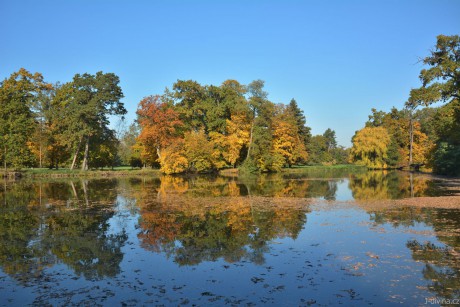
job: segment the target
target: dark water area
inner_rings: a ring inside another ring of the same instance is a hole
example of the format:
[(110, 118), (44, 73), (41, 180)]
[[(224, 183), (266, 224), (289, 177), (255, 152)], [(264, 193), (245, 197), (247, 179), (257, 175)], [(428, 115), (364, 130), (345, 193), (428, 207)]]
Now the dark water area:
[(125, 178), (117, 179), (2, 182), (0, 189), (0, 306), (120, 305), (129, 306), (156, 305), (261, 305), (290, 306), (331, 305), (360, 306), (445, 304), (460, 301), (460, 205), (457, 209), (423, 208), (406, 206), (386, 208), (359, 205), (367, 201), (429, 196), (449, 196), (458, 194), (457, 182), (446, 179), (400, 172), (372, 172), (345, 174), (341, 172), (334, 174), (309, 174), (269, 175), (253, 177), (195, 177)]

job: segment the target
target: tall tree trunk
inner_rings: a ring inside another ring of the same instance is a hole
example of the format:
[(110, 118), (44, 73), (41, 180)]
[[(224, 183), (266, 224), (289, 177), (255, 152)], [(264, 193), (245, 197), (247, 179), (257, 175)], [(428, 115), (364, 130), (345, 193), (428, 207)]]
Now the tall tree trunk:
[(70, 183), (74, 196), (74, 198), (78, 200), (78, 195), (74, 184), (73, 181), (70, 181)]
[(81, 180), (81, 183), (83, 188), (85, 203), (87, 207), (89, 207), (89, 203), (87, 187), (87, 181), (85, 180)]
[(5, 177), (3, 178), (4, 180), (4, 205), (6, 209), (7, 203), (7, 179), (6, 174), (5, 172)]
[(39, 168), (42, 168), (42, 147), (41, 140), (40, 140), (39, 155)]
[(411, 171), (410, 176), (410, 194), (412, 199), (414, 196), (414, 190), (413, 179), (413, 175)]
[(73, 170), (75, 166), (77, 157), (80, 150), (81, 145), (83, 138), (84, 137), (81, 137), (76, 150), (74, 156), (71, 167), (70, 166), (70, 170)]
[(156, 148), (157, 153), (159, 160), (161, 157), (161, 153), (160, 148), (158, 145)]
[(5, 143), (4, 148), (4, 165), (5, 177), (7, 174), (7, 147)]
[(89, 135), (86, 139), (85, 149), (84, 156), (82, 163), (81, 170), (83, 171), (87, 171), (88, 169), (88, 165), (89, 147)]
[(410, 113), (410, 143), (409, 160), (409, 166), (411, 169), (411, 166), (413, 162), (413, 125), (412, 110)]
[(246, 160), (248, 160), (250, 156), (250, 152), (252, 144), (253, 135), (253, 131), (255, 123), (255, 116), (254, 118), (251, 125), (250, 136), (248, 147), (247, 155)]

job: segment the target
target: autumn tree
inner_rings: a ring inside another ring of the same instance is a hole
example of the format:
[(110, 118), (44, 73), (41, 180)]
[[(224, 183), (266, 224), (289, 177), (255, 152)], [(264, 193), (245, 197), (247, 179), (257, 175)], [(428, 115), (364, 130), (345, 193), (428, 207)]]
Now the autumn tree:
[[(143, 161), (159, 160), (161, 171), (168, 173), (191, 171), (202, 172), (229, 167), (239, 166), (252, 171), (278, 171), (285, 165), (306, 162), (306, 143), (309, 138), (309, 129), (305, 124), (305, 118), (294, 99), (287, 107), (278, 106), (268, 100), (267, 93), (263, 90), (264, 81), (256, 80), (245, 86), (234, 80), (226, 80), (220, 86), (202, 85), (192, 80), (179, 80), (173, 84), (172, 90), (166, 89), (162, 96), (151, 96), (141, 101), (137, 114), (141, 131), (135, 147)], [(168, 156), (173, 154), (174, 160)]]
[(386, 168), (387, 166), (386, 160), (387, 158), (388, 145), (390, 144), (390, 137), (386, 129), (382, 127), (366, 127), (358, 131), (357, 131), (352, 140), (353, 144), (350, 154), (350, 161), (358, 164), (366, 166), (370, 168)]
[(185, 156), (188, 162), (188, 169), (194, 172), (201, 172), (213, 169), (215, 164), (213, 160), (213, 144), (208, 139), (203, 129), (196, 132), (194, 131), (187, 132), (184, 137)]
[(241, 159), (242, 149), (248, 144), (249, 140), (250, 123), (246, 114), (242, 113), (232, 115), (231, 118), (226, 120), (226, 127), (225, 134), (214, 132), (210, 132), (210, 136), (214, 144), (214, 155), (217, 159), (221, 156), (227, 165), (234, 167), (236, 166), (237, 161)]
[(158, 160), (161, 166), (160, 171), (166, 174), (182, 173), (187, 171), (189, 168), (189, 162), (187, 158), (184, 139), (178, 139), (167, 147), (163, 150), (163, 154), (161, 156)]
[(284, 157), (285, 162), (289, 167), (300, 162), (306, 161), (307, 157), (307, 153), (305, 145), (305, 140), (304, 135), (301, 134), (296, 116), (296, 114), (292, 112), (292, 108), (287, 107), (281, 104), (276, 106), (275, 116), (273, 119), (272, 127), (273, 131), (273, 151)]
[(143, 99), (139, 104), (137, 112), (138, 118), (137, 120), (141, 130), (138, 139), (149, 152), (155, 151), (157, 155), (158, 159), (162, 159), (162, 150), (170, 145), (178, 138), (179, 134), (178, 130), (183, 124), (179, 118), (179, 114), (173, 109), (172, 105), (162, 101), (161, 96), (155, 95), (157, 96), (149, 96)]
[(422, 130), (420, 122), (416, 115), (409, 110), (405, 109), (399, 110), (394, 107), (389, 112), (379, 111), (372, 109), (372, 113), (366, 123), (366, 127), (383, 127), (388, 131), (390, 138), (390, 142), (388, 146), (386, 162), (387, 167), (397, 167), (406, 166), (414, 163), (421, 164), (425, 164), (432, 149), (432, 141), (429, 140), (427, 135)]

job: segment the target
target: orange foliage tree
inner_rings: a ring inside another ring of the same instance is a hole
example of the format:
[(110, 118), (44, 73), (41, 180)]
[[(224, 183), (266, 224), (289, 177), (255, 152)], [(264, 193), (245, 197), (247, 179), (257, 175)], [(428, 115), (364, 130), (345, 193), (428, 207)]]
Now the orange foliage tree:
[(171, 105), (162, 101), (159, 95), (145, 97), (139, 104), (137, 112), (138, 120), (141, 130), (138, 140), (148, 152), (156, 151), (159, 160), (162, 158), (162, 150), (172, 144), (177, 138), (179, 134), (179, 128), (183, 125), (181, 120), (179, 118), (179, 114), (175, 111)]

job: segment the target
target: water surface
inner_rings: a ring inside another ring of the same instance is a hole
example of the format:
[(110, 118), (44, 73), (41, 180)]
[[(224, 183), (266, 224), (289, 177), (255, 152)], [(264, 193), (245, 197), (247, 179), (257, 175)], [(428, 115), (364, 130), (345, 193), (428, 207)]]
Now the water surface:
[(358, 174), (314, 174), (272, 175), (244, 178), (220, 177), (173, 177), (89, 180), (79, 179), (55, 181), (24, 181), (4, 183), (0, 195), (0, 304), (5, 306), (42, 305), (219, 305), (368, 305), (397, 304), (420, 305), (434, 299), (460, 299), (460, 254), (460, 210), (407, 207), (384, 209), (359, 205), (353, 201), (429, 196), (455, 195), (458, 191), (446, 180), (406, 173), (369, 172)]

